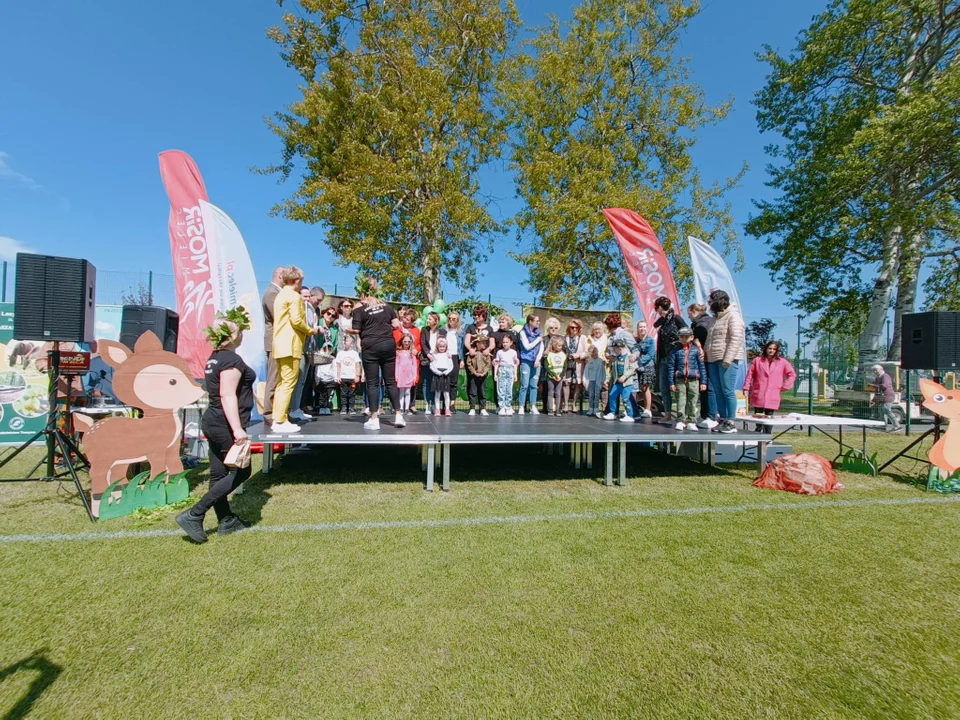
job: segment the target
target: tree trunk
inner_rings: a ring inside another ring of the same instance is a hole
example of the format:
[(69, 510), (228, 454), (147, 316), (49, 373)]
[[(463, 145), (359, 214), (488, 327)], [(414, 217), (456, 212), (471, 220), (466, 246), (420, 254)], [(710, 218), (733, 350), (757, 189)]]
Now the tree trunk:
[(901, 357), (901, 324), (903, 315), (915, 312), (920, 265), (922, 259), (920, 251), (924, 236), (914, 233), (901, 251), (901, 260), (898, 275), (898, 283), (893, 330), (890, 347), (887, 356), (888, 361), (899, 361)]
[(871, 297), (865, 327), (859, 343), (859, 364), (861, 368), (868, 367), (884, 358), (885, 354), (883, 346), (884, 334), (884, 327), (892, 297), (899, 257), (900, 227), (887, 232), (884, 243), (882, 259)]
[(440, 284), (440, 270), (431, 259), (433, 255), (432, 251), (433, 245), (433, 241), (428, 238), (422, 228), (418, 227), (417, 233), (420, 240), (419, 244), (421, 255), (421, 265), (424, 284), (424, 300), (426, 304), (432, 304), (440, 295), (441, 291)]

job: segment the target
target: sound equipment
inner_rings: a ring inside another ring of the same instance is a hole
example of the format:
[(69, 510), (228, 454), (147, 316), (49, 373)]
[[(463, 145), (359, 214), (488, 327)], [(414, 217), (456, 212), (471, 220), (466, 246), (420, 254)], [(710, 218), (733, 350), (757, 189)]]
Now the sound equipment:
[(31, 340), (47, 342), (90, 342), (94, 341), (96, 269), (89, 261), (79, 259), (18, 253), (16, 257), (14, 336), (15, 340)]
[(952, 311), (907, 314), (902, 317), (901, 332), (901, 368), (915, 370), (945, 370), (957, 367), (960, 362), (960, 312)]
[(137, 340), (143, 332), (149, 330), (154, 332), (163, 344), (163, 349), (173, 353), (177, 353), (177, 340), (179, 324), (179, 318), (178, 313), (165, 307), (155, 306), (125, 305), (122, 310), (120, 342), (132, 350)]

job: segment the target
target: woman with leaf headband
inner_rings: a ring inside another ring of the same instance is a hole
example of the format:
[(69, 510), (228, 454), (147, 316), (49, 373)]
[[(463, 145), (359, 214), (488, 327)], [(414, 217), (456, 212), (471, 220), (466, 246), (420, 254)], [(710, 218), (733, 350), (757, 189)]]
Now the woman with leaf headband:
[(207, 336), (214, 349), (206, 364), (205, 381), (209, 397), (209, 406), (202, 416), (201, 428), (209, 443), (210, 475), (210, 488), (196, 505), (177, 516), (176, 520), (192, 540), (201, 544), (207, 540), (203, 525), (205, 513), (212, 507), (219, 521), (218, 533), (223, 536), (248, 526), (233, 513), (226, 497), (250, 476), (250, 467), (241, 468), (227, 466), (224, 462), (233, 445), (242, 445), (249, 442), (245, 429), (250, 423), (256, 374), (236, 352), (242, 341), (243, 332), (250, 328), (249, 315), (241, 305), (224, 313), (218, 313), (214, 324), (206, 329)]
[(360, 298), (360, 306), (354, 310), (351, 333), (359, 336), (362, 350), (361, 357), (366, 384), (368, 403), (371, 411), (369, 420), (364, 424), (364, 429), (379, 430), (379, 386), (381, 376), (395, 412), (395, 427), (402, 427), (406, 424), (400, 409), (398, 392), (395, 377), (396, 345), (393, 336), (393, 329), (400, 327), (400, 322), (393, 308), (378, 298), (378, 283), (374, 277), (358, 277), (357, 294)]

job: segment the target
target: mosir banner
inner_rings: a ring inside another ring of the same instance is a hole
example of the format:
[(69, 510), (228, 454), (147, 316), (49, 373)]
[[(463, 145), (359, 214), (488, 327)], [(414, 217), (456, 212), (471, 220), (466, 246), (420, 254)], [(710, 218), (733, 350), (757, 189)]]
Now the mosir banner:
[(208, 198), (199, 170), (188, 154), (172, 149), (159, 154), (159, 162), (161, 175), (171, 206), (168, 224), (176, 286), (177, 310), (179, 314), (178, 354), (185, 359), (195, 379), (203, 377), (206, 362), (211, 350), (203, 330), (213, 322), (215, 312), (213, 288), (211, 282), (211, 250), (205, 230), (200, 203)]

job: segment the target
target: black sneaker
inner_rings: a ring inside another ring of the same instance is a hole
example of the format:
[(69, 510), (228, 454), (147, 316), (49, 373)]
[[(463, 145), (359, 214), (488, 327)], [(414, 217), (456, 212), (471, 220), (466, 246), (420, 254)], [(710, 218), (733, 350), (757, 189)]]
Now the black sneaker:
[(188, 509), (176, 516), (176, 521), (185, 532), (191, 540), (199, 544), (206, 542), (208, 539), (203, 527), (203, 517), (193, 514), (192, 509)]
[(736, 433), (737, 429), (734, 423), (728, 420), (722, 423), (719, 427), (718, 432), (725, 434), (729, 434)]
[(250, 527), (250, 523), (245, 522), (235, 515), (231, 515), (221, 521), (218, 527), (217, 532), (218, 535), (227, 535)]

